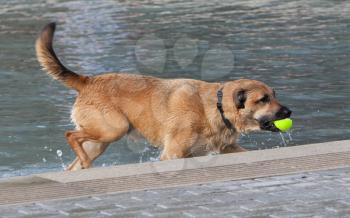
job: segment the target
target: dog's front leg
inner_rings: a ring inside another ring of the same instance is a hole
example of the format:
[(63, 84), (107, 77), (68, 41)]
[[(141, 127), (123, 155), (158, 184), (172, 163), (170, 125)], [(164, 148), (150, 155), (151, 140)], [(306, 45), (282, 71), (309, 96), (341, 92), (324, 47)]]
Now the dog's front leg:
[(185, 131), (179, 131), (175, 133), (177, 134), (172, 135), (168, 135), (168, 137), (165, 144), (164, 143), (164, 148), (161, 154), (160, 160), (167, 160), (190, 157), (189, 154), (190, 156), (189, 148), (195, 143), (196, 139), (196, 134), (193, 134), (190, 129)]
[(180, 143), (182, 144), (176, 143), (170, 143), (165, 145), (160, 157), (160, 160), (169, 160), (181, 158), (184, 158), (188, 156), (187, 149), (188, 146), (186, 144)]
[(222, 154), (230, 153), (241, 152), (248, 151), (248, 150), (244, 148), (237, 144), (232, 144), (234, 145), (226, 145), (221, 147), (219, 151)]

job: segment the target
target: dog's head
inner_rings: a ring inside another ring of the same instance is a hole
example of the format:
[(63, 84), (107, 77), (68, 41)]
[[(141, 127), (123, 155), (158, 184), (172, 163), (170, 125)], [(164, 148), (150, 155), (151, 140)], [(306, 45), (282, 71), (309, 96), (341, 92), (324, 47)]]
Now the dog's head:
[(231, 108), (225, 109), (234, 113), (230, 113), (233, 123), (239, 132), (246, 132), (259, 130), (280, 131), (274, 126), (273, 121), (290, 117), (292, 112), (286, 107), (280, 104), (278, 101), (274, 90), (262, 82), (253, 80), (242, 80), (238, 80), (227, 83), (228, 87), (224, 90), (232, 93), (231, 99), (226, 97), (224, 100), (224, 105), (227, 103)]

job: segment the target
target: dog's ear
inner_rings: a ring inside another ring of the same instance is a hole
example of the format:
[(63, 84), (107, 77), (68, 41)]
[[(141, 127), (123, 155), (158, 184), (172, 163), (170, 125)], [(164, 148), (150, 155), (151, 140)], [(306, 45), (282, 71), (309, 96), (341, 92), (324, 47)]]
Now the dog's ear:
[(244, 109), (245, 107), (245, 102), (247, 97), (246, 95), (246, 91), (244, 90), (240, 90), (233, 95), (235, 95), (234, 98), (235, 104), (237, 109)]

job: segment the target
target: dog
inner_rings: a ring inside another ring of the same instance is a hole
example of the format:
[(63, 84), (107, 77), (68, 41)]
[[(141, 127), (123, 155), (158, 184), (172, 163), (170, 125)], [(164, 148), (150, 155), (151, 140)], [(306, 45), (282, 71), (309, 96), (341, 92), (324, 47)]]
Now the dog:
[(65, 132), (65, 137), (77, 157), (69, 166), (68, 170), (86, 169), (92, 166), (92, 162), (104, 152), (109, 144), (122, 138), (123, 136), (138, 133), (148, 140), (153, 145), (162, 149), (160, 160), (166, 160), (204, 155), (210, 152), (225, 153), (247, 151), (236, 143), (237, 139), (241, 133), (264, 130), (269, 131), (279, 131), (273, 124), (273, 121), (290, 117), (292, 112), (286, 107), (281, 105), (276, 98), (274, 90), (260, 81), (243, 79), (220, 83), (216, 82), (212, 83), (191, 79), (164, 79), (148, 76), (118, 73), (110, 73), (94, 76), (86, 76), (75, 73), (64, 66), (57, 57), (53, 49), (53, 40), (56, 24), (50, 23), (44, 27), (36, 42), (36, 52), (39, 63), (48, 74), (68, 87), (77, 90), (78, 94), (71, 113), (71, 118), (77, 129)]

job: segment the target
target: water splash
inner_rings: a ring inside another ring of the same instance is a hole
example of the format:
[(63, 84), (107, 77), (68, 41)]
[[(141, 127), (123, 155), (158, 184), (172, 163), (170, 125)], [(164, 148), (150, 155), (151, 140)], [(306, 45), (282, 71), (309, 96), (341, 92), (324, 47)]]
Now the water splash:
[(139, 163), (143, 163), (144, 162), (143, 158), (144, 160), (145, 153), (150, 149), (147, 147), (145, 147), (143, 151), (142, 151), (140, 156), (139, 159)]
[(62, 156), (62, 151), (61, 150), (57, 150), (56, 152), (58, 157), (61, 158)]
[(63, 161), (62, 156), (63, 155), (62, 151), (58, 149), (57, 151), (56, 149), (56, 153), (58, 157), (58, 159), (59, 159), (61, 163), (61, 167), (65, 170), (66, 170), (66, 167)]
[(279, 132), (280, 136), (281, 136), (282, 142), (285, 148), (287, 145), (287, 143), (282, 132)]
[(140, 154), (139, 163), (142, 163), (150, 161), (152, 162), (159, 161), (160, 159), (160, 155), (161, 151), (158, 149), (153, 148), (155, 147), (148, 146), (150, 145), (146, 143), (148, 142), (145, 142), (145, 146), (146, 146)]
[[(282, 140), (282, 144), (286, 147), (287, 146), (289, 142), (293, 141), (293, 139), (291, 133), (292, 132), (288, 132), (284, 135), (282, 132), (279, 132), (280, 135)], [(288, 137), (287, 139), (285, 138), (287, 135)]]

